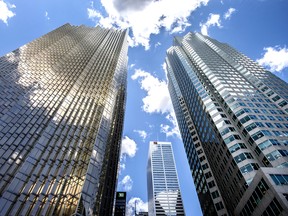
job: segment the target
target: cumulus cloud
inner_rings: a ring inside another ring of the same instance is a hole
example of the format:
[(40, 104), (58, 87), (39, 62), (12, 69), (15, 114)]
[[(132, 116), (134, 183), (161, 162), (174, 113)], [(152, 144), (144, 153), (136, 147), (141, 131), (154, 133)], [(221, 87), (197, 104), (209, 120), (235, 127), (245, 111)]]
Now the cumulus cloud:
[(204, 23), (200, 23), (201, 31), (202, 34), (204, 35), (208, 35), (208, 29), (212, 26), (216, 26), (220, 28), (222, 27), (220, 23), (221, 23), (220, 16), (219, 14), (214, 14), (210, 13), (208, 18), (206, 22)]
[(142, 212), (148, 212), (148, 202), (143, 202), (140, 198), (136, 197), (132, 197), (128, 202), (127, 206), (127, 210), (126, 212), (127, 216), (134, 216), (135, 208), (135, 202), (136, 204), (136, 211), (137, 213)]
[(282, 48), (278, 46), (274, 46), (276, 47), (265, 47), (263, 50), (265, 51), (264, 56), (260, 59), (255, 60), (261, 65), (266, 68), (272, 72), (279, 72), (285, 68), (288, 67), (288, 49), (285, 47)]
[(224, 19), (230, 19), (232, 15), (236, 10), (235, 8), (229, 8), (228, 10), (224, 15)]
[[(180, 138), (180, 135), (176, 119), (169, 93), (168, 88), (167, 82), (163, 80), (159, 80), (159, 79), (148, 72), (144, 71), (140, 69), (135, 69), (135, 73), (130, 77), (134, 80), (138, 79), (140, 84), (141, 89), (145, 90), (147, 92), (147, 96), (142, 99), (143, 103), (142, 107), (144, 112), (151, 113), (157, 113), (166, 114), (166, 118), (170, 124), (161, 124), (160, 127), (161, 132), (165, 133), (167, 137), (175, 135)], [(165, 64), (162, 65), (164, 70), (166, 69)]]
[(143, 140), (144, 142), (147, 136), (147, 132), (143, 130), (135, 130), (133, 131), (139, 134), (139, 135)]
[(9, 19), (15, 16), (16, 14), (11, 10), (9, 9), (13, 9), (17, 7), (13, 4), (5, 3), (4, 1), (0, 0), (0, 20), (2, 20), (7, 26), (8, 24), (8, 19)]
[(175, 134), (180, 140), (181, 138), (181, 137), (177, 122), (174, 110), (173, 112), (170, 112), (166, 117), (166, 118), (172, 125), (172, 126), (165, 124), (161, 124), (160, 126), (160, 130), (161, 132), (166, 134), (166, 137), (174, 136)]
[(131, 139), (127, 136), (126, 136), (122, 138), (121, 149), (120, 164), (119, 166), (120, 170), (120, 174), (124, 169), (125, 171), (126, 166), (125, 164), (126, 162), (126, 158), (127, 156), (131, 158), (133, 158), (135, 156), (137, 149), (138, 151), (136, 142), (132, 139)]
[(137, 150), (137, 146), (136, 142), (132, 139), (131, 140), (128, 136), (124, 136), (126, 137), (122, 138), (121, 153), (121, 158), (124, 155), (126, 155), (132, 158), (133, 157), (135, 156)]
[(133, 185), (133, 181), (129, 175), (127, 175), (120, 181), (119, 185), (120, 184), (121, 191), (122, 190), (128, 192), (132, 190)]
[(123, 161), (121, 161), (120, 165), (119, 169), (120, 167), (119, 174), (120, 176), (121, 172), (125, 170), (126, 169), (126, 165), (127, 164), (123, 163)]
[(149, 73), (140, 69), (135, 69), (135, 73), (130, 77), (134, 80), (139, 79), (139, 82), (141, 86), (141, 89), (145, 90), (147, 92), (147, 96), (142, 99), (144, 105), (142, 107), (145, 112), (150, 113), (162, 113), (162, 114), (167, 112), (169, 113), (173, 110), (172, 105), (169, 94), (167, 84), (167, 82), (163, 80), (160, 80)]
[(182, 0), (180, 5), (178, 0), (115, 0), (113, 1), (101, 0), (101, 3), (104, 8), (107, 15), (103, 15), (100, 11), (94, 9), (93, 4), (87, 9), (88, 17), (93, 20), (97, 20), (99, 25), (107, 28), (114, 27), (123, 29), (124, 28), (131, 28), (132, 37), (129, 40), (130, 46), (136, 46), (140, 45), (144, 46), (147, 51), (150, 47), (149, 43), (151, 34), (158, 34), (161, 28), (163, 28), (171, 33), (179, 33), (185, 31), (186, 28), (191, 25), (188, 20), (188, 18), (195, 9), (202, 5), (206, 5), (210, 0), (196, 0), (192, 1), (188, 0)]

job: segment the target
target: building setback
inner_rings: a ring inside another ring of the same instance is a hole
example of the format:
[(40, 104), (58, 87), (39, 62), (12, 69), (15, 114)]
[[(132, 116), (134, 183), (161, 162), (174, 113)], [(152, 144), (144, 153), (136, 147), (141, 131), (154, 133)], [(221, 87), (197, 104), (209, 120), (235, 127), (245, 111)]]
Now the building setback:
[(154, 141), (150, 142), (149, 151), (147, 171), (148, 204), (149, 216), (167, 215), (172, 216), (181, 215), (185, 215), (178, 179), (173, 152), (172, 145), (170, 142), (158, 142)]
[(128, 47), (126, 30), (111, 30), (98, 27), (73, 26), (66, 24), (57, 29), (15, 50), (0, 58), (0, 207), (0, 215), (112, 215), (124, 115), (126, 94), (127, 56)]
[(288, 85), (280, 79), (228, 45), (197, 33), (188, 33), (185, 37), (174, 37), (174, 45), (168, 49), (166, 61), (169, 83), (169, 89), (188, 160), (204, 216), (205, 215), (287, 215), (288, 211), (288, 111)]

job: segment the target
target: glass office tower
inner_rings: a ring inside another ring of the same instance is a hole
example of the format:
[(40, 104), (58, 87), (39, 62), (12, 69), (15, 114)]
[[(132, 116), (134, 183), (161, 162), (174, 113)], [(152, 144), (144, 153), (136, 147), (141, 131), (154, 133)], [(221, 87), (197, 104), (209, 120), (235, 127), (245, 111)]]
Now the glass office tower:
[(0, 58), (0, 207), (0, 215), (112, 215), (124, 115), (126, 92), (127, 54), (128, 47), (126, 31), (103, 29), (99, 27), (92, 28), (83, 26), (73, 26), (67, 24), (15, 50)]
[(174, 45), (168, 49), (166, 61), (169, 83), (169, 89), (194, 181), (204, 215), (285, 215), (288, 211), (288, 124), (288, 85), (280, 79), (228, 45), (197, 33), (188, 33), (185, 37), (174, 37)]
[(147, 177), (148, 199), (148, 208), (150, 216), (166, 215), (168, 216), (185, 215), (178, 179), (172, 147), (172, 144), (169, 142), (158, 142), (154, 141), (150, 142), (149, 151), (147, 171)]

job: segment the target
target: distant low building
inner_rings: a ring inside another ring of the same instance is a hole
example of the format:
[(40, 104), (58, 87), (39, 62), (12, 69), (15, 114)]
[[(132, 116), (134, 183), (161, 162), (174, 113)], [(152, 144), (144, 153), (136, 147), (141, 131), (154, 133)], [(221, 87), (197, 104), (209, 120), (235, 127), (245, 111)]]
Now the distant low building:
[(180, 190), (173, 152), (172, 148), (172, 144), (169, 142), (157, 142), (153, 141), (155, 142), (150, 142), (147, 172), (148, 204), (149, 216), (163, 215), (176, 216), (185, 215)]
[(114, 216), (125, 216), (126, 212), (126, 192), (117, 192), (116, 194), (115, 211)]

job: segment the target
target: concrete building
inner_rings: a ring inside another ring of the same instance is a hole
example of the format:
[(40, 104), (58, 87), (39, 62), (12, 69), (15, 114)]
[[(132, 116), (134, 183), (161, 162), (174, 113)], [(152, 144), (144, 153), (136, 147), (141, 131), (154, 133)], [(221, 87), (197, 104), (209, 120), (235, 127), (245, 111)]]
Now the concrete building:
[(174, 45), (168, 49), (166, 61), (169, 83), (169, 89), (191, 171), (204, 215), (273, 215), (288, 215), (288, 204), (287, 200), (288, 188), (287, 182), (288, 172), (288, 85), (280, 79), (228, 45), (197, 33), (188, 33), (185, 37), (174, 37)]
[(126, 31), (113, 30), (65, 24), (59, 28), (17, 49), (0, 58), (0, 207), (0, 215), (112, 215), (123, 123), (126, 95), (127, 55), (128, 45)]
[(167, 215), (172, 216), (181, 215), (185, 215), (177, 174), (173, 152), (172, 145), (170, 142), (159, 142), (154, 141), (150, 142), (149, 151), (147, 171), (148, 204), (149, 216)]

